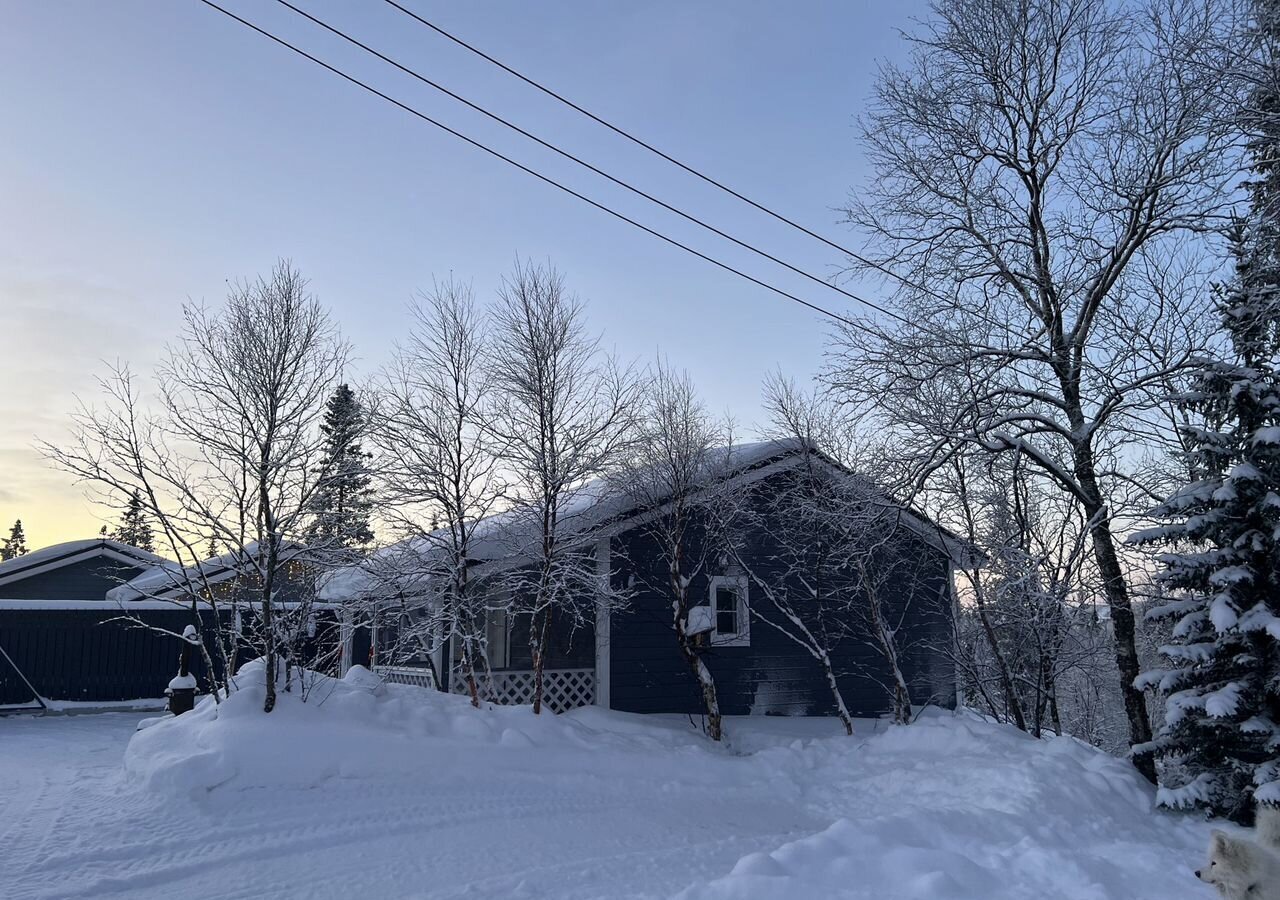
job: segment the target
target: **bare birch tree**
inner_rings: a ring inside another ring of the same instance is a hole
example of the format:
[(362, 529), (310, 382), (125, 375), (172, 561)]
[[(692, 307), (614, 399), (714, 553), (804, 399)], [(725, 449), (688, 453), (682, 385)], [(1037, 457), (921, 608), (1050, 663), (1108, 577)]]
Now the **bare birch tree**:
[[(1133, 682), (1139, 671), (1130, 594), (1114, 534), (1118, 491), (1133, 479), (1131, 447), (1164, 432), (1160, 402), (1204, 344), (1205, 274), (1198, 240), (1220, 223), (1237, 169), (1236, 138), (1222, 114), (1221, 35), (1233, 27), (1234, 5), (1186, 0), (1158, 0), (1117, 6), (1102, 0), (939, 0), (923, 32), (909, 37), (914, 49), (909, 68), (883, 67), (862, 133), (876, 176), (846, 212), (874, 249), (867, 263), (897, 280), (895, 321), (868, 319), (840, 332), (830, 382), (849, 401), (881, 414), (888, 427), (917, 439), (916, 474), (921, 481), (966, 443), (994, 453), (1017, 452), (1036, 465), (1082, 509), (1115, 632), (1115, 650), (1132, 745), (1146, 744), (1151, 735), (1147, 709)], [(939, 403), (931, 388), (958, 376), (968, 384)], [(1140, 757), (1138, 767), (1153, 779), (1154, 762)]]
[(529, 644), (534, 674), (533, 712), (541, 711), (548, 642), (553, 627), (572, 629), (584, 623), (611, 594), (610, 584), (600, 576), (580, 540), (586, 501), (582, 491), (591, 479), (601, 477), (618, 458), (627, 441), (638, 388), (634, 373), (601, 354), (598, 339), (586, 333), (582, 301), (567, 292), (562, 275), (549, 267), (521, 262), (504, 281), (493, 314), (491, 369), (495, 393), (491, 428), (503, 447), (501, 466), (508, 477), (515, 504), (507, 531), (514, 554), (530, 561), (507, 576), (515, 609), (529, 618)]
[[(153, 584), (154, 591), (170, 596), (175, 587), (194, 611), (207, 607), (217, 621), (224, 690), (230, 689), (240, 639), (225, 612), (254, 595), (259, 629), (255, 648), (264, 658), (266, 673), (264, 712), (274, 709), (281, 653), (286, 653), (307, 611), (296, 608), (281, 620), (282, 590), (328, 562), (324, 545), (298, 550), (311, 514), (308, 505), (324, 476), (324, 438), (319, 428), (326, 401), (341, 377), (349, 349), (298, 271), (282, 260), (268, 277), (233, 286), (223, 307), (184, 306), (184, 329), (156, 372), (156, 403), (150, 407), (126, 366), (104, 380), (105, 406), (82, 405), (75, 417), (74, 439), (66, 445), (43, 444), (44, 453), (58, 466), (84, 480), (100, 493), (117, 497), (136, 495), (159, 531), (157, 549), (176, 559)], [(214, 539), (230, 549), (214, 566), (205, 563), (204, 544)], [(230, 582), (213, 583), (212, 573), (230, 568), (236, 575)], [(211, 677), (215, 669), (210, 652), (203, 649)], [(298, 598), (305, 603), (311, 592), (304, 588)]]
[(994, 715), (1038, 736), (1047, 725), (1060, 734), (1065, 728), (1059, 701), (1059, 681), (1073, 670), (1095, 676), (1095, 648), (1081, 646), (1075, 629), (1084, 619), (1096, 617), (1095, 594), (1088, 582), (1088, 531), (1078, 505), (1054, 489), (1017, 454), (993, 456), (972, 452), (955, 455), (932, 481), (932, 502), (949, 506), (956, 531), (984, 550), (984, 563), (961, 568), (968, 603), (959, 617), (976, 625), (980, 643), (958, 641), (967, 684)]
[[(707, 635), (690, 624), (690, 584), (707, 573), (722, 552), (717, 527), (721, 518), (713, 508), (717, 500), (706, 493), (714, 470), (727, 464), (731, 449), (728, 426), (715, 421), (698, 399), (688, 373), (675, 371), (660, 359), (649, 377), (640, 403), (636, 435), (626, 464), (614, 478), (635, 505), (648, 513), (640, 532), (655, 546), (657, 558), (664, 567), (660, 583), (644, 585), (650, 590), (669, 599), (672, 627), (681, 656), (698, 683), (706, 717), (705, 734), (716, 742), (723, 738), (723, 724), (714, 676), (705, 657)], [(644, 578), (648, 568), (637, 569)]]
[(486, 361), (485, 319), (477, 310), (470, 288), (451, 280), (434, 287), (412, 310), (414, 326), (381, 380), (382, 405), (374, 434), (382, 462), (380, 478), (386, 500), (384, 515), (399, 533), (409, 538), (412, 550), (396, 555), (394, 578), (413, 581), (414, 601), (427, 609), (399, 639), (420, 643), (429, 656), (437, 642), (456, 642), (460, 650), (461, 671), (474, 706), (481, 702), (476, 673), (487, 658), (485, 643), (486, 593), (470, 575), (477, 521), (493, 513), (505, 490), (497, 469), (502, 450), (485, 420), (493, 395), (493, 374)]
[[(722, 503), (727, 547), (765, 602), (752, 605), (752, 616), (797, 644), (817, 662), (847, 733), (852, 734), (852, 720), (838, 679), (853, 670), (884, 685), (893, 721), (902, 725), (912, 721), (914, 704), (935, 699), (933, 687), (925, 688), (913, 665), (927, 654), (950, 656), (950, 594), (946, 571), (922, 561), (958, 552), (957, 542), (904, 507), (872, 475), (880, 475), (885, 467), (842, 410), (820, 395), (809, 394), (777, 374), (765, 383), (765, 405), (771, 419), (765, 434), (791, 451), (791, 464), (778, 473), (727, 492)], [(867, 646), (875, 663), (853, 662), (852, 644)]]
[(839, 410), (803, 393), (794, 382), (774, 374), (765, 383), (765, 406), (770, 418), (768, 436), (794, 445), (799, 460), (794, 469), (770, 479), (763, 491), (754, 483), (729, 492), (719, 503), (725, 546), (765, 602), (752, 604), (751, 616), (793, 641), (815, 660), (831, 693), (833, 708), (849, 736), (853, 734), (853, 720), (841, 690), (833, 654), (837, 644), (852, 637), (852, 606), (857, 602), (848, 573), (840, 571), (844, 558), (839, 546), (852, 511), (843, 482), (850, 477), (819, 449), (843, 444), (850, 432), (839, 420)]

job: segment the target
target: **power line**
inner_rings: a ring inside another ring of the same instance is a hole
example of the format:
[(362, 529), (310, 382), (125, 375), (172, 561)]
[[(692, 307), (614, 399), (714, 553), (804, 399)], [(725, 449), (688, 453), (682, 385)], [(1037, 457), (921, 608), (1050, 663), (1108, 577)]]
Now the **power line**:
[(908, 287), (942, 299), (935, 291), (906, 278), (883, 265), (867, 258), (837, 243), (782, 214), (760, 203), (678, 159), (622, 128), (604, 119), (552, 89), (531, 78), (407, 8), (395, 0), (384, 0), (387, 4), (451, 41), (622, 137), (660, 157), (684, 171), (747, 204), (752, 207), (867, 266), (881, 272)]
[(790, 300), (851, 327), (858, 327), (855, 322), (787, 291), (778, 288), (689, 246), (604, 205), (450, 127), (420, 111), (392, 97), (285, 40), (226, 9), (211, 0), (198, 0), (203, 4), (349, 82), (389, 103), (536, 178), (604, 212), (720, 268)]
[(287, 0), (276, 0), (279, 4), (450, 98), (518, 133), (524, 137), (625, 189), (743, 248), (775, 263), (820, 285), (835, 291), (888, 317), (901, 320), (895, 313), (844, 288), (823, 279), (726, 232), (609, 173), (449, 89), (302, 9)]

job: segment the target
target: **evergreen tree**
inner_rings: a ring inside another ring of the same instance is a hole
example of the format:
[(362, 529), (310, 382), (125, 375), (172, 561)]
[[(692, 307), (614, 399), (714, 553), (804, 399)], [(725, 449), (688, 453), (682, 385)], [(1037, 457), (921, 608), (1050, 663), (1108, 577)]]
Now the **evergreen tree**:
[(360, 440), (366, 427), (366, 417), (362, 404), (347, 384), (341, 384), (328, 402), (321, 430), (326, 439), (325, 476), (311, 502), (311, 511), (314, 517), (307, 536), (310, 543), (334, 548), (359, 549), (372, 543), (373, 536), (369, 520), (373, 503), (369, 466), (370, 454), (363, 450)]
[(27, 553), (28, 549), (25, 542), (25, 534), (22, 522), (18, 518), (12, 527), (8, 536), (0, 547), (0, 562), (14, 559)]
[(111, 539), (150, 552), (154, 552), (154, 541), (152, 528), (138, 492), (134, 491), (131, 495), (122, 516), (120, 524), (110, 535)]
[[(1211, 813), (1248, 821), (1254, 801), (1280, 805), (1280, 432), (1280, 167), (1280, 103), (1270, 83), (1256, 91), (1244, 124), (1250, 133), (1249, 218), (1237, 223), (1232, 235), (1235, 278), (1220, 289), (1221, 324), (1232, 350), (1227, 358), (1204, 363), (1182, 405), (1195, 424), (1183, 429), (1193, 478), (1158, 510), (1171, 524), (1139, 535), (1139, 539), (1172, 540), (1177, 551), (1163, 554), (1162, 582), (1177, 598), (1153, 610), (1148, 616), (1176, 620), (1170, 645), (1161, 649), (1171, 668), (1143, 676), (1146, 684), (1158, 684), (1166, 698), (1166, 723), (1151, 748), (1168, 761), (1166, 776), (1177, 784), (1161, 788), (1160, 803), (1176, 808), (1202, 807)], [(1266, 44), (1274, 40), (1275, 0), (1257, 3), (1260, 34)]]

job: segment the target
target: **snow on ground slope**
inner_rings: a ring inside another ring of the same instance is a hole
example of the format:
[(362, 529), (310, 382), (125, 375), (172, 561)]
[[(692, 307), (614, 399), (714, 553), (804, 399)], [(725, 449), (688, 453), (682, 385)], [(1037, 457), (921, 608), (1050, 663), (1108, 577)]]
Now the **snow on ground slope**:
[(679, 717), (643, 717), (586, 709), (564, 716), (534, 718), (526, 707), (473, 711), (463, 699), (400, 686), (373, 687), (349, 681), (318, 686), (306, 706), (286, 698), (270, 717), (257, 713), (253, 688), (215, 710), (211, 704), (131, 735), (137, 715), (0, 719), (0, 894), (6, 897), (324, 898), (645, 897), (725, 898), (788, 897), (1159, 900), (1213, 896), (1191, 876), (1208, 834), (1204, 825), (1151, 811), (1152, 796), (1126, 765), (1068, 739), (1041, 742), (964, 716), (934, 715), (906, 728), (874, 730), (869, 722), (850, 740), (830, 720), (731, 719), (731, 747), (711, 747)]
[(686, 900), (822, 897), (930, 900), (992, 900), (1210, 897), (1212, 893), (1193, 879), (1191, 870), (1201, 864), (1206, 835), (1202, 824), (1152, 811), (1152, 794), (1129, 765), (1070, 738), (1037, 741), (1019, 732), (962, 716), (933, 716), (906, 728), (893, 728), (852, 751), (836, 741), (816, 743), (797, 754), (809, 758), (809, 809), (825, 811), (835, 822), (816, 834), (740, 859), (730, 874), (697, 885), (679, 895)]

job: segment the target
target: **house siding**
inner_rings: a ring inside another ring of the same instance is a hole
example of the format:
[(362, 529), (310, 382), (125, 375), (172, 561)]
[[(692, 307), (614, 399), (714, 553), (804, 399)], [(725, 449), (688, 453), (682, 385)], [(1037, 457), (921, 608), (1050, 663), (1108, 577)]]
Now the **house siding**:
[[(643, 713), (701, 714), (703, 706), (697, 683), (679, 650), (673, 626), (670, 593), (661, 588), (667, 566), (655, 543), (640, 525), (612, 539), (615, 585), (633, 585), (636, 591), (628, 608), (611, 614), (610, 706), (616, 710)], [(886, 578), (880, 601), (899, 626), (900, 658), (913, 702), (955, 706), (955, 673), (945, 649), (951, 634), (951, 565), (943, 552), (903, 529), (888, 545), (898, 560), (892, 571), (908, 570), (907, 577)], [(715, 680), (721, 709), (724, 714), (832, 715), (836, 708), (822, 668), (807, 650), (753, 614), (749, 646), (710, 646), (701, 652)], [(852, 715), (877, 716), (891, 711), (890, 668), (861, 630), (832, 644), (831, 657), (843, 698)], [(743, 553), (749, 568), (766, 579), (778, 574), (777, 565), (763, 541), (751, 540)], [(698, 573), (689, 584), (691, 605), (709, 602), (709, 578), (719, 570), (713, 565), (712, 570)], [(767, 603), (757, 584), (748, 588), (753, 610)]]
[[(9, 658), (0, 655), (0, 706), (31, 703), (31, 686), (45, 699), (86, 702), (108, 702), (162, 698), (170, 679), (176, 674), (182, 645), (178, 636), (195, 615), (175, 594), (172, 609), (106, 599), (107, 592), (147, 570), (145, 566), (131, 566), (99, 555), (42, 572), (34, 572), (0, 586), (0, 599), (31, 602), (0, 606), (0, 644)], [(317, 634), (302, 641), (298, 655), (303, 662), (328, 658), (337, 642), (336, 612), (316, 610)], [(206, 645), (218, 666), (213, 611), (203, 606), (198, 613)], [(202, 692), (211, 684), (202, 658), (197, 654), (191, 666)], [(284, 584), (281, 589), (286, 599), (306, 596), (306, 582)], [(227, 582), (214, 587), (223, 601), (239, 592), (237, 585)], [(245, 628), (252, 629), (254, 618), (251, 604), (242, 617)], [(235, 612), (227, 604), (220, 612), (229, 625)], [(251, 590), (242, 598), (253, 599), (256, 595)], [(124, 615), (138, 621), (124, 622)]]
[[(554, 615), (549, 628), (547, 654), (544, 668), (591, 668), (595, 663), (595, 636), (593, 623), (587, 622), (574, 626), (564, 615)], [(512, 618), (510, 640), (510, 661), (508, 669), (526, 669), (532, 667), (532, 655), (529, 643), (530, 619), (529, 615), (517, 615)]]

